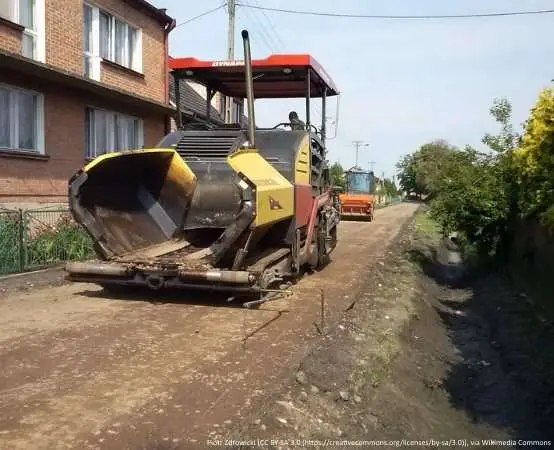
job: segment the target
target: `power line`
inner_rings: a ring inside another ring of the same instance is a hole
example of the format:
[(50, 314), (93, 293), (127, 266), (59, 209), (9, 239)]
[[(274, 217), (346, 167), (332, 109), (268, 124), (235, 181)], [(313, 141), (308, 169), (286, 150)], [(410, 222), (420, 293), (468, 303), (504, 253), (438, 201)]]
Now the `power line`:
[[(259, 33), (258, 35), (265, 45), (270, 52), (275, 52), (276, 43), (270, 34), (265, 30), (261, 20), (259, 20), (255, 14), (250, 12), (245, 7), (240, 10), (239, 18), (241, 23), (246, 20), (246, 17), (248, 17), (249, 21), (254, 22)], [(316, 105), (312, 105), (311, 107), (315, 114), (322, 118), (322, 112), (320, 108)], [(270, 19), (262, 12), (264, 16), (272, 26)], [(273, 29), (279, 40), (281, 40), (278, 35), (278, 33), (273, 26)], [(235, 6), (240, 6), (238, 1)]]
[[(282, 49), (284, 50), (286, 46), (285, 45), (279, 34), (276, 30), (271, 20), (263, 10), (258, 10), (263, 16), (264, 17), (273, 33), (276, 37)], [(254, 4), (257, 6), (261, 6), (258, 1), (259, 0), (253, 0)]]
[(547, 14), (554, 13), (554, 10), (544, 10), (524, 11), (485, 13), (459, 14), (447, 15), (378, 15), (360, 14), (338, 13), (331, 13), (312, 11), (292, 10), (286, 9), (265, 7), (241, 3), (237, 2), (237, 5), (246, 8), (256, 9), (271, 12), (286, 13), (290, 14), (320, 16), (330, 17), (349, 18), (385, 19), (438, 19), (461, 18), (472, 18), (495, 17), (508, 16), (531, 15)]
[(256, 30), (258, 30), (257, 37), (258, 35), (270, 52), (274, 52), (271, 40), (271, 36), (268, 35), (263, 26), (257, 17), (250, 11), (246, 9), (243, 9), (244, 15), (245, 20), (248, 16), (248, 20), (252, 22), (256, 26)]
[(207, 11), (178, 24), (175, 28), (177, 28), (181, 26), (189, 23), (200, 18), (213, 13), (227, 6), (227, 2), (224, 2), (224, 3), (217, 7)]

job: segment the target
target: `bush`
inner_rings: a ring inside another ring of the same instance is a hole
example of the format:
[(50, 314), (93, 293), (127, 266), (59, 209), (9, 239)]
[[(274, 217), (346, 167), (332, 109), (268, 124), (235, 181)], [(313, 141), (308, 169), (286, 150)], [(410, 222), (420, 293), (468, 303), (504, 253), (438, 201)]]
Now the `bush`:
[(53, 227), (45, 227), (37, 233), (35, 237), (28, 242), (26, 246), (28, 265), (32, 266), (49, 264), (71, 260), (76, 260), (85, 259), (94, 254), (93, 245), (91, 240), (82, 227), (74, 222), (68, 213), (62, 215)]
[(20, 223), (18, 213), (6, 213), (2, 212), (0, 215), (0, 274), (10, 273), (19, 269), (20, 248), (19, 244), (20, 238)]
[[(0, 274), (6, 274), (40, 266), (45, 266), (66, 261), (86, 259), (94, 255), (93, 242), (83, 228), (74, 222), (68, 213), (62, 214), (54, 226), (43, 225), (34, 230), (32, 234), (23, 233), (22, 226), (20, 220), (19, 213), (5, 213), (0, 218)], [(21, 267), (20, 252), (22, 244), (24, 253), (23, 267)], [(26, 234), (26, 240), (21, 243), (21, 236)]]
[(552, 209), (554, 202), (554, 181), (553, 177), (554, 169), (554, 88), (547, 88), (541, 92), (527, 122), (525, 131), (519, 147), (514, 153), (515, 167), (518, 173), (519, 195), (519, 207), (525, 216), (542, 218), (542, 222), (554, 228), (554, 215)]

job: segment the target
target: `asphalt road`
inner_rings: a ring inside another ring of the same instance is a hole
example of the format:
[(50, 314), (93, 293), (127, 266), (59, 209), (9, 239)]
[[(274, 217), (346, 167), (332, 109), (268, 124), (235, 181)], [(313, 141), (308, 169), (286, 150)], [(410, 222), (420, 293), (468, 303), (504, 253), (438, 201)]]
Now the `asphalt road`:
[(6, 294), (0, 301), (0, 445), (1, 449), (71, 449), (204, 448), (207, 439), (240, 422), (245, 414), (263, 406), (264, 396), (280, 381), (294, 373), (292, 369), (318, 338), (316, 324), (321, 320), (321, 291), (324, 296), (326, 325), (331, 324), (352, 301), (356, 291), (364, 282), (364, 277), (408, 218), (415, 212), (417, 205), (405, 203), (378, 210), (374, 223), (340, 222), (339, 243), (328, 266), (320, 272), (305, 276), (294, 288), (292, 297), (264, 304), (259, 310), (245, 310), (213, 297), (167, 298), (160, 302), (153, 297), (108, 297), (97, 285), (71, 284)]

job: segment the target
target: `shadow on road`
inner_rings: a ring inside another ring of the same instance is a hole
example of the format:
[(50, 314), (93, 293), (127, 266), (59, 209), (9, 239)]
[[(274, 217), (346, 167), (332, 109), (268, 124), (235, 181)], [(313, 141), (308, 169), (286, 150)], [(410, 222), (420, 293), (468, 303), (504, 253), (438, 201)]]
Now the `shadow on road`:
[[(425, 275), (431, 278), (439, 286), (437, 299), (430, 299), (459, 357), (451, 366), (442, 383), (452, 405), (465, 411), (474, 423), (485, 423), (508, 431), (514, 440), (544, 440), (552, 437), (554, 428), (554, 328), (532, 301), (514, 289), (502, 274), (482, 274), (468, 273), (461, 263), (451, 264), (451, 253), (457, 249), (443, 242), (437, 251), (430, 246), (410, 251), (409, 258), (418, 263)], [(525, 445), (520, 448), (543, 448), (544, 446)]]
[(127, 287), (122, 288), (115, 288), (95, 290), (85, 290), (77, 292), (76, 295), (92, 298), (112, 300), (139, 301), (155, 304), (178, 304), (215, 307), (236, 308), (242, 308), (244, 302), (258, 299), (260, 296), (246, 296), (243, 294), (239, 296), (235, 296), (231, 293), (228, 294), (219, 292), (166, 289), (158, 291), (152, 291), (147, 288)]

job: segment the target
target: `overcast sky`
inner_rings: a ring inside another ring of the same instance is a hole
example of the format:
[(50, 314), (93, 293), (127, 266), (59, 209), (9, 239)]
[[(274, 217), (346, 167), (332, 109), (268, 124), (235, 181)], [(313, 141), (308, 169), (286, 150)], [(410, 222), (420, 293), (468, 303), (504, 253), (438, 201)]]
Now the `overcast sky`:
[[(516, 126), (526, 119), (540, 89), (551, 83), (554, 71), (554, 14), (489, 18), (414, 20), (380, 20), (299, 16), (237, 7), (236, 58), (242, 58), (241, 30), (246, 27), (251, 35), (253, 58), (263, 58), (272, 53), (310, 53), (324, 66), (341, 91), (337, 138), (329, 141), (329, 159), (348, 167), (354, 164), (355, 154), (352, 140), (367, 141), (371, 146), (360, 151), (359, 163), (365, 166), (374, 160), (376, 170), (390, 176), (396, 171), (394, 167), (399, 158), (429, 140), (443, 138), (456, 145), (469, 144), (482, 149), (481, 136), (497, 129), (488, 112), (494, 97), (506, 96), (512, 101)], [(268, 7), (338, 13), (413, 15), (459, 14), (541, 9), (554, 9), (554, 0), (454, 0), (447, 2), (432, 0), (334, 0), (242, 0), (243, 4), (260, 5)], [(204, 59), (225, 59), (227, 44), (227, 17), (224, 9), (174, 29), (170, 39), (170, 55), (175, 56), (193, 56)], [(158, 7), (163, 8), (180, 23), (220, 5), (222, 0), (150, 0)], [(304, 108), (295, 101), (265, 100), (256, 102), (256, 118), (259, 125), (271, 126), (286, 120), (290, 109), (295, 107), (304, 120)], [(336, 101), (331, 98), (328, 113), (334, 121)], [(329, 125), (329, 134), (333, 137), (334, 127)]]

